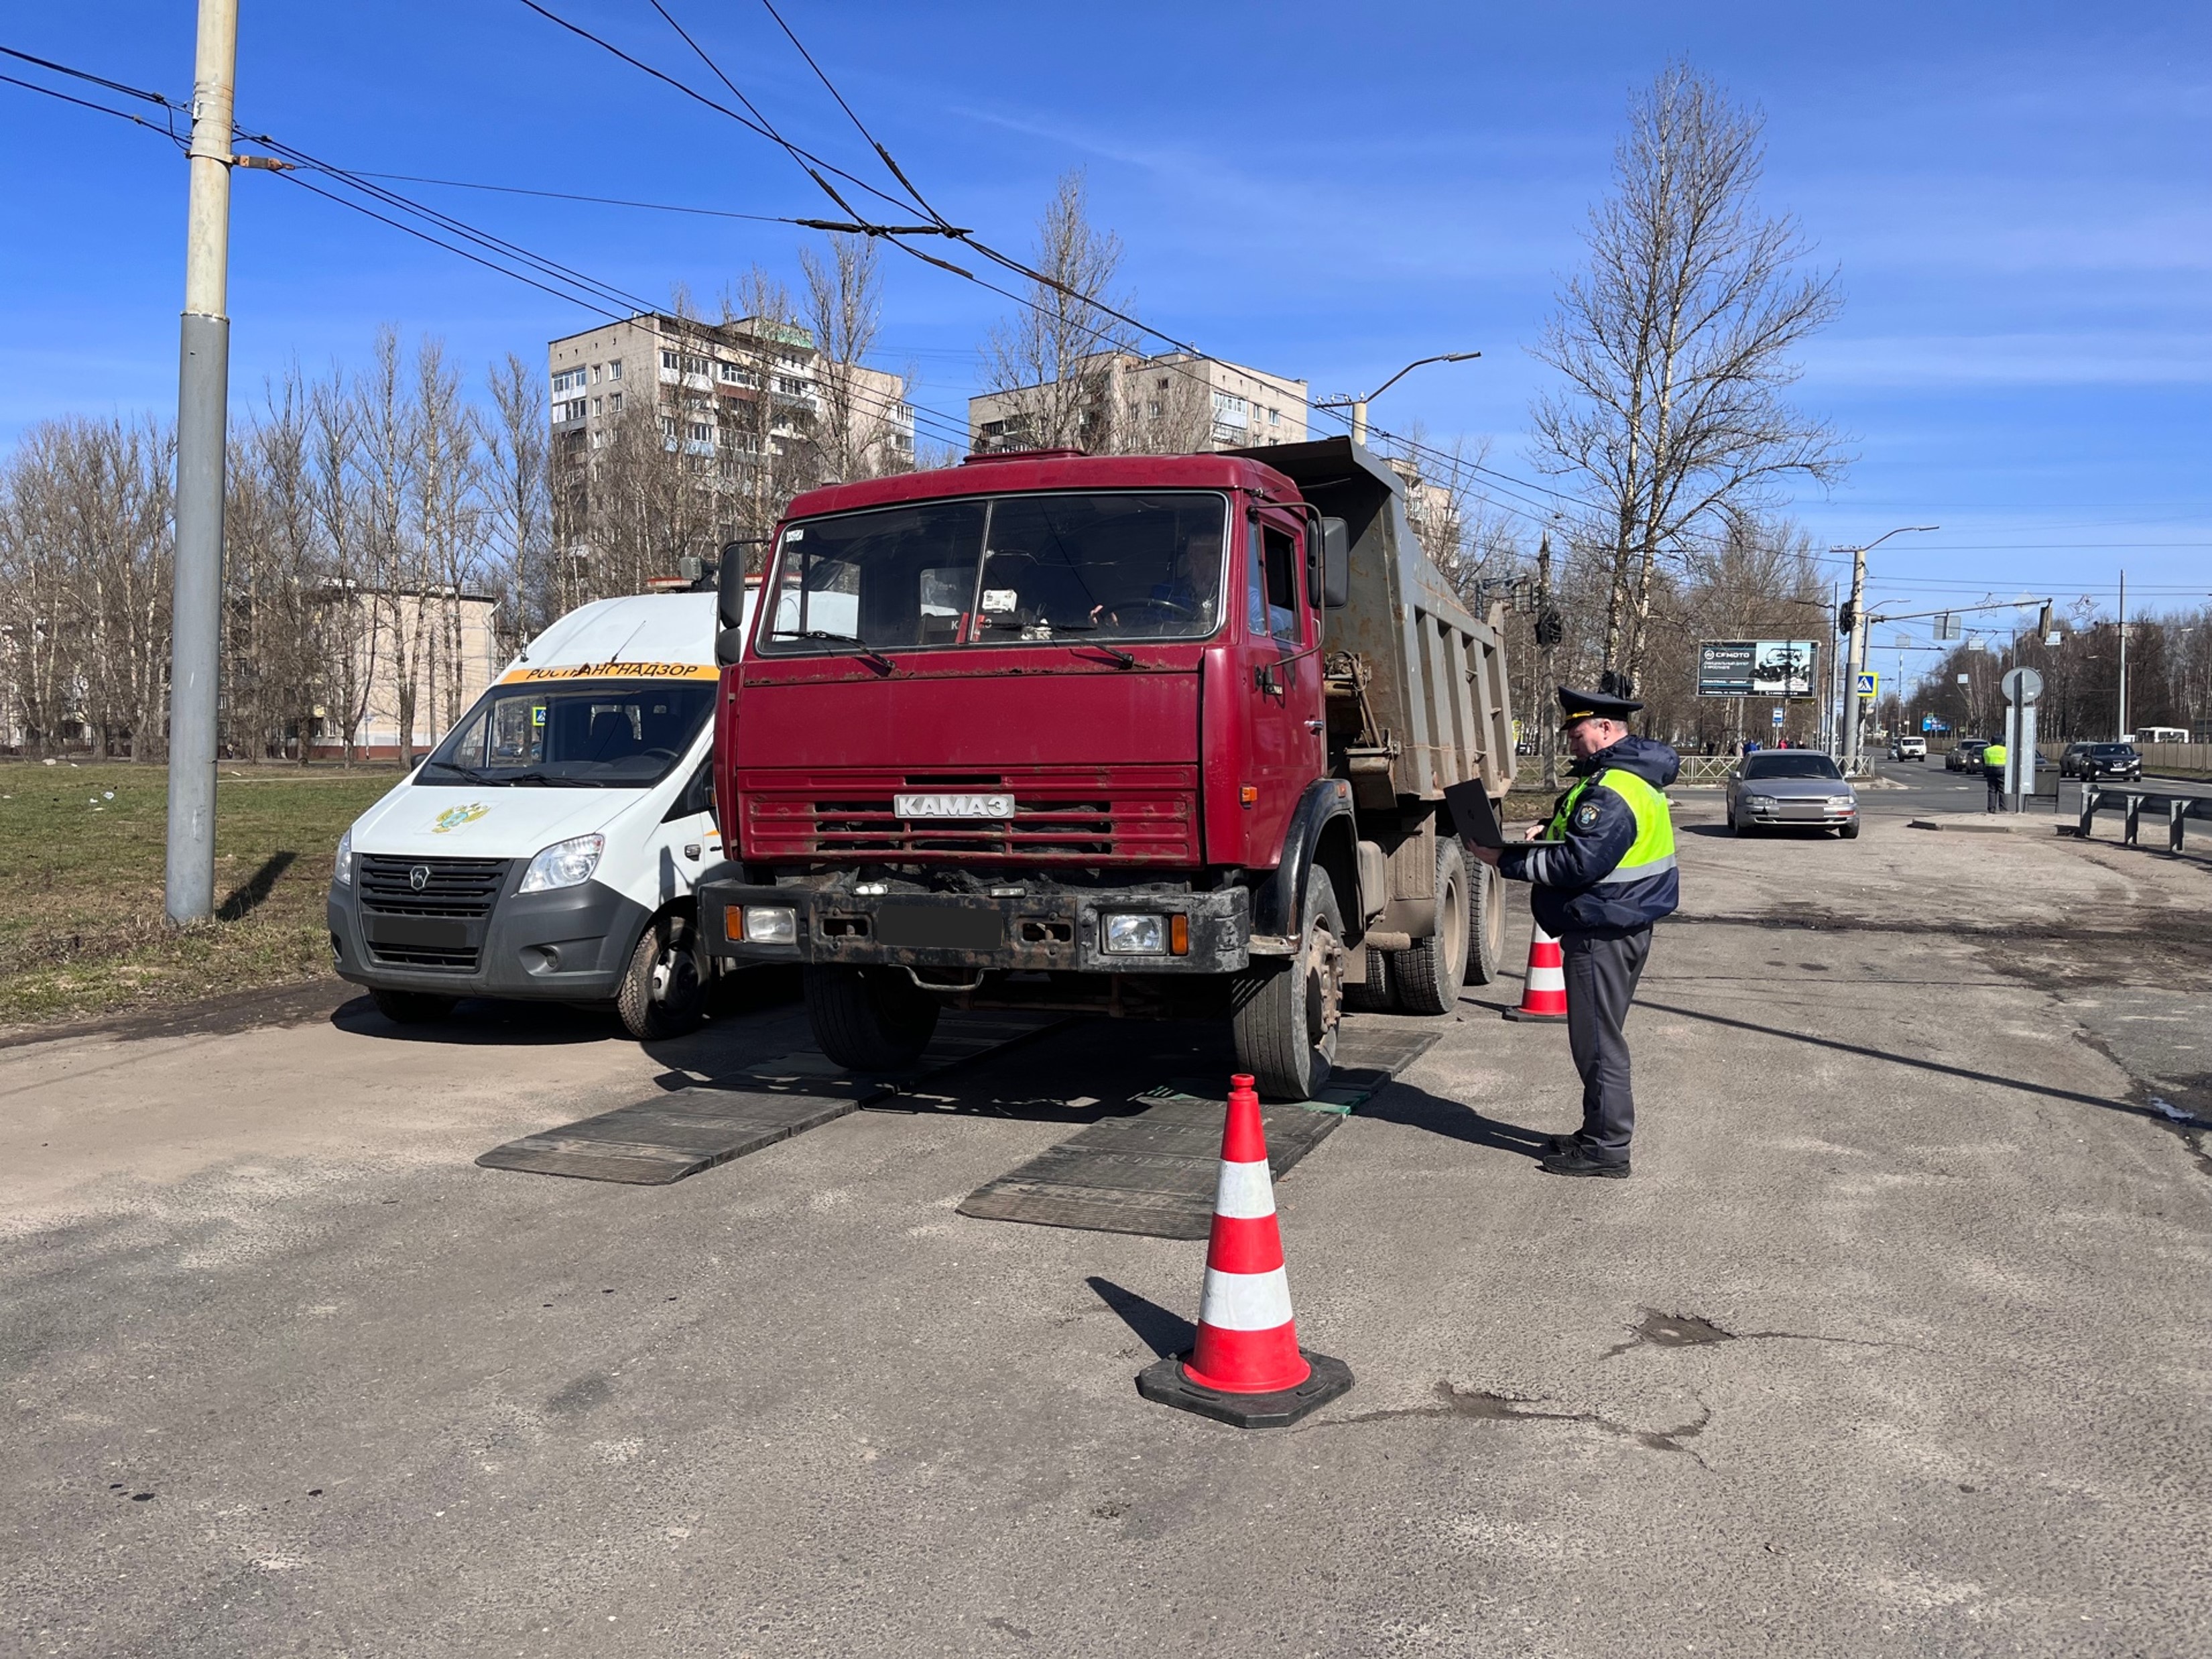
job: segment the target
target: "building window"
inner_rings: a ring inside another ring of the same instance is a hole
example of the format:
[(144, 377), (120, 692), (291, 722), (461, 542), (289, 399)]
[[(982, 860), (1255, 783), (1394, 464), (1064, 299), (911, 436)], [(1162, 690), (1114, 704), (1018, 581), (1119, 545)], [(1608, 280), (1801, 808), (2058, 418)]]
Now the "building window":
[(664, 370), (673, 371), (678, 368), (678, 354), (673, 350), (663, 349), (660, 353), (661, 366)]
[(591, 371), (591, 381), (595, 384), (599, 382), (601, 377), (601, 370), (599, 365), (593, 365)]
[(1280, 412), (1279, 408), (1270, 406), (1267, 410), (1267, 423), (1271, 426), (1275, 426), (1280, 424)]
[(1161, 399), (1156, 398), (1147, 401), (1147, 414), (1150, 418), (1157, 420), (1162, 417), (1164, 406)]
[(592, 400), (593, 416), (600, 416), (604, 411), (604, 398), (595, 397)]
[(663, 415), (660, 418), (660, 428), (664, 437), (673, 441), (678, 434), (678, 423), (674, 416)]
[(586, 370), (580, 367), (574, 369), (562, 372), (553, 376), (551, 385), (553, 392), (558, 396), (574, 389), (580, 389), (586, 385)]
[(709, 422), (694, 422), (690, 424), (690, 435), (694, 441), (711, 443), (714, 436), (714, 427)]
[(611, 381), (619, 381), (622, 378), (622, 362), (618, 359), (610, 361), (606, 367), (607, 377)]
[(623, 393), (617, 392), (609, 395), (609, 410), (611, 414), (619, 414), (623, 407)]

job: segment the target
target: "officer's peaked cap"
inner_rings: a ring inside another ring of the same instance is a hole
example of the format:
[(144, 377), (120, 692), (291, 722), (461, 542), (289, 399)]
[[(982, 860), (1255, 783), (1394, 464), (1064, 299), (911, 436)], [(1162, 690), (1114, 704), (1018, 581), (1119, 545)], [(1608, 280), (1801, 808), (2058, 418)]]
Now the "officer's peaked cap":
[(1604, 692), (1576, 689), (1562, 685), (1556, 689), (1566, 723), (1571, 724), (1583, 719), (1597, 718), (1622, 721), (1643, 708), (1642, 702)]

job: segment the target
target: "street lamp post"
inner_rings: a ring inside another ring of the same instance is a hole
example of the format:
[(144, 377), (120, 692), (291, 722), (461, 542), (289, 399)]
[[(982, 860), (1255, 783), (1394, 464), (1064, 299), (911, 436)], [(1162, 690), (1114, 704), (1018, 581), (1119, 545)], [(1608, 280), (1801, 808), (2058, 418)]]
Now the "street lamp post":
[(1868, 642), (1865, 603), (1866, 553), (1895, 534), (1931, 532), (1941, 528), (1936, 525), (1895, 527), (1865, 544), (1847, 548), (1832, 548), (1832, 552), (1850, 552), (1853, 557), (1853, 572), (1849, 611), (1849, 651), (1840, 714), (1842, 759), (1847, 777), (1855, 768), (1862, 752), (1862, 714), (1856, 692), (1858, 676), (1864, 669)]
[(1361, 396), (1341, 397), (1316, 401), (1312, 406), (1316, 409), (1349, 407), (1352, 411), (1352, 438), (1356, 444), (1364, 446), (1368, 434), (1368, 404), (1412, 370), (1427, 364), (1474, 360), (1482, 356), (1480, 351), (1447, 353), (1425, 357), (1407, 364), (1370, 393)]

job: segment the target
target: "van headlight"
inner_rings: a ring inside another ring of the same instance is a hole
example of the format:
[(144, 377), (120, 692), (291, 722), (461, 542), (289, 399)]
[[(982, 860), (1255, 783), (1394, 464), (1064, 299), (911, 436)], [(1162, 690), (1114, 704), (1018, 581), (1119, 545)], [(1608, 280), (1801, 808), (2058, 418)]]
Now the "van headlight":
[(349, 827), (342, 836), (337, 848), (335, 857), (334, 880), (338, 884), (351, 885), (353, 858)]
[(598, 833), (569, 839), (544, 848), (533, 858), (517, 891), (524, 893), (557, 890), (580, 884), (592, 878), (605, 849), (605, 837)]

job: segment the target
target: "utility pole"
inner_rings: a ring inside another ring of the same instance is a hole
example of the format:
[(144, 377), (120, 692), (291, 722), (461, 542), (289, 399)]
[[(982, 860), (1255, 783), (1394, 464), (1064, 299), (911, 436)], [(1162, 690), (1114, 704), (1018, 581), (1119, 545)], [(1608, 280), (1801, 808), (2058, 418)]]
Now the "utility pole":
[(225, 312), (238, 0), (199, 0), (189, 171), (185, 301), (181, 319), (165, 908), (171, 923), (186, 925), (210, 919), (214, 909), (216, 755), (222, 568), (228, 323)]
[(2115, 734), (2116, 741), (2129, 742), (2132, 735), (2129, 710), (2128, 661), (2128, 631), (2125, 603), (2125, 575), (2123, 568), (2119, 574), (2118, 612), (2118, 730)]
[(1858, 761), (1861, 746), (1861, 717), (1856, 690), (1858, 677), (1864, 665), (1866, 641), (1864, 594), (1866, 571), (1865, 547), (1853, 548), (1853, 567), (1849, 607), (1850, 621), (1848, 660), (1843, 688), (1843, 718), (1845, 724), (1843, 769), (1847, 777), (1851, 775)]
[[(1542, 708), (1557, 684), (1555, 665), (1558, 619), (1553, 616), (1551, 602), (1552, 553), (1547, 529), (1541, 537), (1538, 560), (1537, 628), (1540, 653), (1541, 684), (1538, 689), (1538, 706)], [(1558, 720), (1548, 717), (1541, 722), (1540, 744), (1543, 763), (1544, 786), (1547, 790), (1558, 788), (1557, 757)], [(1355, 441), (1362, 441), (1364, 402), (1355, 410)]]

